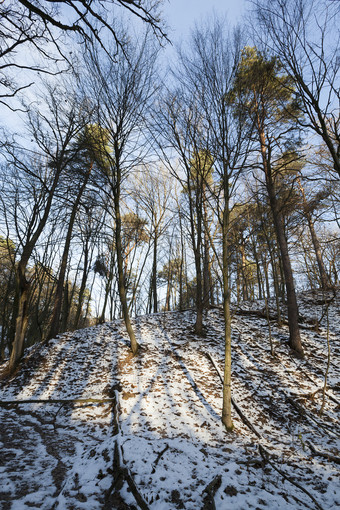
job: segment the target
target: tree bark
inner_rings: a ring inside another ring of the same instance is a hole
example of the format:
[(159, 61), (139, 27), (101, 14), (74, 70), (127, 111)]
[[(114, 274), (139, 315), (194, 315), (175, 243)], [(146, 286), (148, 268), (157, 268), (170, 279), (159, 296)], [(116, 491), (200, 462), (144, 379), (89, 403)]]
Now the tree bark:
[[(274, 185), (272, 178), (270, 165), (265, 156), (263, 160), (266, 178), (266, 185), (276, 233), (281, 255), (282, 266), (284, 275), (287, 297), (287, 305), (289, 328), (290, 337), (289, 338), (289, 345), (295, 352), (301, 356), (303, 356), (303, 350), (301, 342), (298, 320), (298, 308), (292, 269), (288, 249), (288, 245), (285, 234), (284, 227), (284, 222), (282, 214), (279, 209), (275, 193)], [(263, 150), (263, 145), (261, 149)]]
[(231, 324), (230, 301), (229, 263), (228, 239), (229, 223), (230, 216), (229, 207), (229, 200), (228, 196), (229, 190), (228, 180), (225, 175), (224, 180), (224, 187), (225, 201), (223, 213), (223, 223), (222, 227), (223, 237), (223, 302), (224, 320), (225, 350), (224, 375), (223, 384), (222, 422), (228, 431), (233, 430), (233, 425), (231, 413)]

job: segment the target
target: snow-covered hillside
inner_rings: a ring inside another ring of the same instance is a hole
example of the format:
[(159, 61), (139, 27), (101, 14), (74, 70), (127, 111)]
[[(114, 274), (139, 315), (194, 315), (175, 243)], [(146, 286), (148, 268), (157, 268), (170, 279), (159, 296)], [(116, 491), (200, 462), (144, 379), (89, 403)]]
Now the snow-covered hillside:
[[(328, 312), (322, 294), (300, 296), (301, 331), (306, 357), (302, 360), (293, 356), (287, 345), (288, 328), (270, 323), (276, 356), (270, 355), (267, 319), (250, 310), (263, 310), (264, 303), (246, 303), (233, 319), (233, 364), (234, 432), (226, 433), (220, 421), (222, 387), (218, 372), (223, 373), (223, 318), (221, 309), (210, 310), (205, 318), (206, 336), (202, 339), (193, 334), (194, 313), (190, 311), (162, 313), (138, 318), (133, 322), (142, 350), (134, 359), (129, 352), (127, 336), (120, 321), (62, 335), (45, 346), (32, 348), (20, 370), (10, 381), (2, 381), (0, 395), (1, 443), (0, 508), (13, 510), (32, 509), (144, 509), (161, 510), (184, 509), (297, 509), (314, 508), (333, 509), (340, 506), (339, 469), (340, 427), (338, 420), (339, 403), (340, 299), (329, 295)], [(327, 358), (327, 314), (329, 325), (330, 363), (324, 413), (319, 417)], [(313, 329), (313, 320), (323, 318), (318, 330)]]

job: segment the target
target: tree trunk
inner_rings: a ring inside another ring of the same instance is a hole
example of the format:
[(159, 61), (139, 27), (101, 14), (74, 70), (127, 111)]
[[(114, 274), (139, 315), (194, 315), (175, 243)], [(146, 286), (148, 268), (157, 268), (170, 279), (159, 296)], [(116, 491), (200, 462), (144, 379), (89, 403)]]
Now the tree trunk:
[(154, 313), (158, 313), (158, 309), (157, 288), (157, 250), (158, 232), (156, 228), (155, 230), (154, 237), (153, 257), (152, 278), (152, 283), (153, 305), (153, 309)]
[(224, 368), (223, 391), (222, 418), (222, 422), (228, 431), (233, 430), (233, 425), (231, 413), (231, 325), (230, 302), (229, 264), (228, 241), (229, 219), (230, 214), (229, 209), (229, 202), (228, 195), (229, 191), (228, 180), (224, 176), (224, 187), (225, 201), (223, 215), (223, 223), (222, 227), (223, 235), (223, 306), (225, 326), (225, 359)]
[(16, 321), (15, 335), (9, 364), (9, 370), (12, 371), (15, 367), (23, 355), (25, 335), (27, 330), (28, 320), (28, 306), (30, 285), (25, 276), (26, 266), (19, 263), (17, 278), (17, 289), (18, 287), (17, 295), (19, 296), (18, 301), (18, 311)]
[(304, 214), (307, 220), (311, 236), (316, 258), (320, 275), (321, 287), (326, 290), (330, 284), (328, 276), (323, 262), (320, 244), (317, 235), (315, 231), (313, 220), (310, 212), (304, 191), (300, 179), (298, 179), (299, 186), (303, 200), (303, 204)]
[(61, 320), (61, 332), (63, 332), (67, 330), (69, 314), (71, 305), (72, 303), (72, 292), (70, 295), (70, 293), (69, 270), (68, 273), (66, 277), (66, 282), (64, 286), (63, 299), (62, 298)]
[(88, 275), (88, 268), (90, 264), (89, 261), (89, 256), (88, 237), (86, 237), (84, 248), (84, 261), (83, 272), (80, 289), (79, 291), (78, 302), (75, 318), (74, 324), (74, 328), (77, 329), (79, 324), (81, 314), (83, 305), (84, 297)]
[(72, 208), (67, 233), (61, 263), (55, 296), (55, 302), (51, 321), (50, 330), (47, 339), (55, 338), (60, 330), (60, 317), (65, 277), (69, 252), (74, 224), (80, 201), (88, 181), (93, 166), (93, 162), (90, 162), (89, 167), (84, 177), (84, 180), (80, 188)]
[(289, 340), (289, 345), (298, 355), (303, 356), (303, 350), (301, 342), (298, 320), (299, 315), (292, 269), (289, 256), (288, 245), (285, 234), (284, 223), (283, 217), (278, 205), (275, 190), (270, 162), (268, 158), (264, 132), (258, 119), (258, 128), (263, 166), (265, 175), (266, 187), (273, 218), (278, 244), (280, 249), (281, 259), (286, 288), (289, 330), (290, 335)]
[(107, 279), (105, 287), (105, 292), (104, 301), (103, 305), (102, 312), (99, 318), (99, 324), (103, 324), (105, 321), (105, 313), (110, 292), (112, 286), (115, 258), (113, 253), (111, 253), (109, 272), (108, 276), (107, 274)]
[(242, 237), (241, 239), (241, 243), (240, 247), (242, 262), (241, 261), (242, 282), (242, 297), (243, 301), (247, 301), (249, 298), (248, 288), (247, 273), (247, 263), (246, 259), (244, 245), (244, 241)]
[(209, 306), (211, 301), (210, 297), (211, 291), (210, 287), (209, 268), (209, 261), (210, 257), (209, 250), (209, 245), (208, 224), (208, 217), (206, 199), (204, 195), (203, 200), (204, 200), (203, 205), (204, 220), (203, 222), (204, 226), (203, 243), (203, 251), (204, 255), (203, 264), (203, 308), (207, 309)]
[(183, 228), (181, 216), (180, 211), (179, 212), (179, 221), (180, 229), (181, 249), (181, 259), (180, 263), (179, 280), (179, 310), (182, 311), (183, 309), (183, 279), (184, 259), (184, 245), (183, 232)]
[(290, 336), (289, 339), (289, 345), (295, 352), (302, 356), (303, 356), (303, 350), (301, 342), (298, 320), (299, 315), (297, 301), (293, 276), (288, 249), (288, 245), (285, 234), (284, 227), (284, 221), (281, 213), (279, 210), (275, 193), (270, 173), (267, 173), (266, 178), (267, 190), (273, 217), (275, 229), (280, 250), (282, 265), (285, 282), (287, 298), (288, 319)]
[(121, 233), (122, 228), (122, 224), (120, 210), (120, 180), (119, 169), (117, 169), (117, 183), (113, 191), (116, 226), (115, 230), (116, 250), (117, 261), (118, 281), (118, 289), (122, 310), (123, 317), (130, 340), (131, 348), (134, 355), (136, 355), (138, 351), (138, 344), (132, 327), (128, 310), (125, 282), (124, 267)]

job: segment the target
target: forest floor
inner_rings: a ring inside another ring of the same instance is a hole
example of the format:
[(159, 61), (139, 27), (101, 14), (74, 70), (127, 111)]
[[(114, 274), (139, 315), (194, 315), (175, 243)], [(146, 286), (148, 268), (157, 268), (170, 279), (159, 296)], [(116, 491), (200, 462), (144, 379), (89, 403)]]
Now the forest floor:
[[(306, 355), (304, 359), (296, 358), (288, 348), (288, 328), (271, 321), (271, 332), (275, 355), (271, 356), (267, 320), (263, 315), (264, 302), (244, 303), (234, 316), (232, 324), (232, 382), (234, 431), (228, 434), (221, 425), (222, 387), (218, 372), (223, 373), (224, 348), (222, 311), (218, 308), (210, 310), (205, 317), (205, 337), (196, 337), (193, 332), (194, 315), (192, 311), (162, 313), (140, 317), (133, 322), (141, 349), (135, 359), (129, 352), (127, 335), (121, 321), (64, 334), (43, 346), (36, 346), (29, 351), (16, 375), (0, 384), (0, 508), (8, 510), (39, 509), (95, 510), (104, 509), (200, 510), (255, 509), (332, 509), (340, 507), (339, 463), (340, 437), (339, 409), (340, 295), (307, 293), (300, 295), (301, 334)], [(323, 411), (321, 415), (322, 395), (330, 343), (330, 363)], [(319, 328), (312, 326), (318, 320)]]

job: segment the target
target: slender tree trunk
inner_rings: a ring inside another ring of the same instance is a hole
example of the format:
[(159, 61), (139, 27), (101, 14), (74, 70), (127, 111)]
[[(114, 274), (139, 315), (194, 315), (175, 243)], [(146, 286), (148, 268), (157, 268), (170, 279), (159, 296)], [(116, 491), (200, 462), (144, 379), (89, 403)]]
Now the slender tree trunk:
[(205, 187), (204, 185), (203, 202), (203, 212), (204, 216), (203, 221), (204, 228), (203, 239), (203, 257), (204, 255), (203, 264), (203, 308), (207, 309), (210, 304), (210, 289), (209, 266), (209, 261), (210, 257), (209, 250), (208, 220), (208, 216), (206, 200), (205, 195)]
[(242, 297), (243, 301), (247, 301), (249, 298), (248, 288), (247, 275), (247, 269), (246, 265), (247, 265), (245, 254), (244, 243), (244, 241), (242, 237), (240, 246), (242, 261)]
[(157, 288), (157, 259), (158, 237), (158, 232), (156, 228), (155, 230), (154, 237), (153, 258), (152, 279), (152, 285), (153, 303), (153, 307), (154, 313), (158, 313), (158, 309)]
[(63, 332), (67, 330), (68, 322), (69, 315), (72, 302), (72, 291), (70, 294), (69, 270), (68, 273), (66, 277), (66, 281), (64, 287), (62, 303), (61, 316), (61, 332)]
[(223, 305), (225, 328), (225, 358), (224, 369), (223, 392), (222, 417), (222, 422), (228, 431), (233, 430), (233, 425), (231, 411), (231, 324), (230, 301), (229, 263), (228, 240), (230, 212), (229, 211), (229, 200), (228, 196), (229, 190), (228, 180), (226, 176), (224, 178), (224, 187), (225, 201), (223, 215), (222, 235), (223, 239)]
[(268, 273), (269, 261), (267, 262), (266, 256), (263, 256), (262, 258), (263, 268), (264, 266), (265, 282), (265, 287), (266, 291), (263, 291), (263, 294), (268, 298), (266, 299), (270, 299), (270, 292), (269, 277)]
[(179, 221), (180, 229), (181, 251), (180, 267), (179, 276), (179, 310), (182, 311), (183, 309), (183, 280), (184, 258), (184, 249), (183, 228), (181, 215), (179, 210)]
[(113, 253), (111, 253), (109, 272), (108, 276), (107, 274), (107, 279), (105, 287), (105, 291), (104, 300), (103, 306), (101, 314), (99, 318), (99, 324), (103, 324), (105, 321), (105, 313), (110, 292), (112, 285), (114, 270), (115, 257)]
[(258, 299), (262, 301), (264, 293), (263, 282), (263, 278), (262, 276), (260, 262), (256, 248), (257, 247), (253, 245), (253, 253), (256, 265), (257, 280), (259, 292), (258, 293)]
[(279, 326), (283, 325), (282, 324), (281, 310), (280, 301), (280, 294), (278, 277), (277, 273), (276, 260), (274, 254), (274, 249), (270, 240), (268, 236), (266, 235), (269, 252), (270, 258), (270, 262), (272, 269), (273, 282), (275, 295), (276, 307), (278, 320), (277, 321)]
[[(195, 206), (194, 204), (190, 184), (188, 181), (190, 218), (190, 223), (191, 237), (194, 256), (196, 275), (196, 320), (194, 330), (197, 335), (202, 335), (203, 329), (203, 317), (202, 280), (201, 257), (202, 233), (202, 198), (198, 188), (195, 192)], [(197, 226), (195, 223), (195, 214), (197, 219)]]
[(320, 244), (317, 235), (315, 231), (314, 224), (308, 205), (302, 184), (301, 183), (300, 179), (298, 179), (298, 183), (303, 200), (303, 208), (305, 217), (306, 217), (311, 236), (314, 249), (319, 271), (320, 276), (321, 286), (323, 289), (327, 289), (330, 284), (328, 276), (323, 262)]
[(91, 162), (87, 171), (72, 208), (68, 226), (59, 274), (55, 296), (55, 300), (49, 333), (47, 339), (55, 338), (60, 330), (60, 315), (61, 311), (65, 277), (67, 266), (68, 258), (72, 235), (74, 224), (80, 201), (86, 186), (93, 166), (93, 162)]
[(202, 282), (201, 261), (201, 257), (200, 252), (196, 249), (195, 257), (196, 275), (196, 320), (194, 330), (197, 335), (202, 335), (203, 327), (203, 311), (202, 288)]
[(120, 210), (120, 180), (121, 180), (119, 167), (117, 170), (117, 183), (113, 191), (114, 204), (116, 224), (115, 233), (118, 280), (118, 289), (121, 305), (123, 317), (130, 340), (131, 348), (134, 355), (136, 355), (139, 347), (131, 324), (128, 308), (126, 293), (124, 269), (124, 265), (121, 234), (122, 228), (122, 224)]
[(169, 251), (168, 266), (167, 291), (166, 292), (165, 311), (169, 311), (170, 309), (171, 286), (172, 284), (172, 267), (171, 263), (172, 249), (172, 238)]
[(152, 312), (152, 282), (152, 273), (150, 277), (150, 282), (148, 294), (148, 298), (147, 302), (146, 311), (147, 314), (151, 314)]
[(90, 264), (89, 261), (89, 245), (88, 247), (89, 241), (87, 236), (86, 236), (84, 248), (84, 257), (83, 272), (80, 289), (79, 291), (78, 302), (75, 318), (74, 327), (77, 330), (79, 323), (83, 305), (84, 297), (88, 275), (88, 268)]

